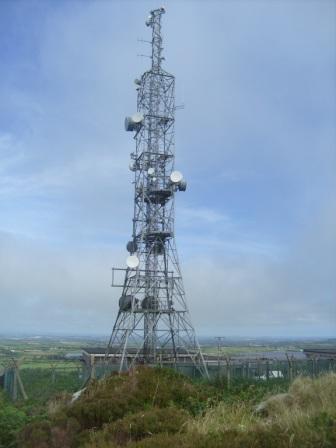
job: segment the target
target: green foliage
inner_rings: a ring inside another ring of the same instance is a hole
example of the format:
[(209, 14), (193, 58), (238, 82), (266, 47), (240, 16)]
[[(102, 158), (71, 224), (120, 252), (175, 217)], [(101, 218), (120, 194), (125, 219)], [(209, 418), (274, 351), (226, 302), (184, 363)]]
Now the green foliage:
[[(305, 378), (296, 379), (289, 387), (284, 380), (274, 380), (269, 382), (233, 381), (230, 388), (220, 382), (210, 385), (204, 382), (194, 382), (172, 370), (142, 367), (127, 374), (111, 376), (103, 380), (92, 382), (75, 403), (71, 404), (66, 394), (48, 405), (50, 413), (48, 419), (32, 421), (21, 431), (18, 444), (19, 448), (169, 448), (173, 447), (190, 448), (332, 448), (336, 446), (336, 374), (330, 374), (313, 380)], [(263, 400), (264, 413), (256, 413), (255, 405)]]
[[(170, 433), (186, 421), (186, 415), (194, 415), (201, 409), (205, 409), (209, 402), (209, 396), (215, 399), (216, 393), (215, 389), (209, 386), (202, 386), (193, 384), (192, 380), (170, 369), (150, 368), (143, 367), (129, 373), (121, 375), (113, 375), (101, 381), (95, 381), (91, 383), (77, 401), (70, 405), (63, 405), (48, 419), (52, 427), (52, 432), (45, 429), (41, 431), (37, 423), (28, 426), (21, 436), (21, 448), (30, 448), (32, 439), (36, 446), (45, 443), (57, 447), (55, 435), (64, 434), (66, 441), (62, 441), (64, 447), (69, 445), (80, 446), (86, 433), (103, 429), (103, 435), (98, 435), (104, 440), (104, 434), (114, 434), (115, 439), (128, 437), (129, 431), (127, 425), (131, 424), (135, 430), (135, 438), (140, 438), (143, 434), (154, 433), (161, 430)], [(143, 415), (142, 421), (131, 417), (135, 415)], [(118, 433), (116, 429), (119, 424), (122, 432)], [(179, 419), (173, 418), (174, 410)], [(72, 427), (78, 428), (75, 432)], [(73, 422), (70, 426), (69, 421)], [(111, 424), (118, 421), (115, 425)]]
[(52, 397), (60, 391), (75, 391), (79, 386), (80, 382), (77, 372), (73, 371), (65, 372), (57, 372), (55, 382), (53, 382), (50, 369), (22, 369), (20, 374), (29, 398), (28, 402), (20, 401), (14, 404), (5, 398), (3, 394), (0, 394), (0, 448), (8, 448), (15, 447), (17, 434), (22, 431), (23, 427), (28, 424), (27, 430), (32, 429), (32, 434), (25, 436), (26, 440), (32, 439), (31, 445), (26, 446), (39, 447), (35, 440), (46, 440), (48, 443), (48, 432), (46, 428), (49, 424), (51, 432), (51, 423), (46, 422), (47, 414), (46, 403)]
[(38, 403), (44, 403), (56, 394), (63, 391), (74, 392), (80, 388), (82, 380), (80, 379), (77, 371), (56, 371), (55, 375), (53, 376), (51, 369), (36, 368), (32, 369), (27, 369), (23, 368), (20, 372), (23, 383), (25, 386), (26, 392), (31, 402)]
[(10, 448), (15, 446), (16, 435), (28, 421), (28, 417), (25, 413), (8, 402), (4, 395), (0, 391), (0, 448)]
[(190, 379), (169, 369), (151, 368), (143, 367), (123, 375), (113, 375), (102, 381), (93, 383), (73, 406), (68, 410), (68, 414), (79, 421), (83, 429), (100, 428), (103, 424), (123, 418), (127, 414), (154, 407), (164, 408), (173, 405), (182, 408), (193, 414), (198, 411), (201, 402), (206, 403), (209, 395), (215, 395), (215, 391), (211, 388), (194, 385)]
[(71, 448), (80, 428), (76, 420), (71, 418), (63, 422), (63, 425), (57, 425), (53, 420), (38, 420), (31, 423), (25, 427), (18, 437), (18, 448)]
[(31, 423), (25, 427), (18, 437), (18, 443), (19, 447), (30, 448), (47, 448), (51, 447), (51, 422), (44, 420), (40, 421), (36, 421)]
[(250, 379), (232, 379), (228, 388), (228, 386), (226, 377), (217, 377), (212, 382), (213, 386), (219, 391), (221, 400), (230, 403), (236, 403), (237, 400), (252, 403), (250, 404), (255, 404), (263, 400), (267, 396), (287, 391), (289, 385), (289, 381), (285, 379), (271, 379), (267, 381), (263, 381)]
[[(247, 448), (251, 447), (255, 448), (255, 445), (250, 444), (251, 441), (247, 435), (238, 433), (233, 431), (224, 434), (214, 434), (200, 435), (196, 433), (176, 434), (172, 436), (165, 434), (159, 434), (150, 438), (144, 439), (138, 442), (129, 444), (127, 448), (170, 448), (174, 447), (183, 448)], [(262, 448), (271, 448), (271, 446), (265, 446)], [(94, 447), (97, 448), (104, 448), (102, 447)]]
[[(308, 448), (314, 448), (318, 447), (329, 448), (336, 446), (336, 374), (329, 374), (314, 380), (307, 378), (297, 378), (289, 388), (288, 393), (277, 394), (267, 399), (263, 404), (264, 411), (262, 415), (256, 414), (248, 401), (242, 401), (234, 404), (223, 401), (213, 408), (208, 410), (205, 415), (189, 421), (188, 426), (188, 434), (199, 434), (205, 438), (201, 444), (196, 443), (195, 447), (208, 447), (208, 438), (219, 437), (224, 439), (219, 446), (223, 447), (228, 446), (232, 448), (244, 446), (252, 446), (256, 448), (285, 448), (289, 447)], [(226, 445), (229, 439), (231, 444)], [(234, 438), (230, 440), (234, 433)]]
[(99, 446), (112, 442), (118, 445), (126, 445), (128, 442), (140, 440), (158, 433), (173, 434), (183, 430), (185, 424), (190, 416), (186, 411), (173, 407), (167, 408), (155, 408), (127, 415), (123, 418), (109, 424), (104, 425), (102, 430), (92, 434), (89, 446)]

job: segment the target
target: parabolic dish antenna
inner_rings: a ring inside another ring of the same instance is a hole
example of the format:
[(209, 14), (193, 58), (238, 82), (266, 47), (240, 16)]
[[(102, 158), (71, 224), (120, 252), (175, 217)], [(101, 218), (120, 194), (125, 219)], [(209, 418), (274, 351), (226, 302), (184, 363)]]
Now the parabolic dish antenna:
[(181, 172), (177, 171), (173, 171), (170, 176), (170, 179), (172, 183), (177, 184), (181, 182), (183, 178), (183, 176)]
[(155, 172), (154, 168), (150, 167), (147, 172), (149, 176), (152, 176), (156, 173)]
[(150, 26), (150, 25), (152, 22), (153, 18), (152, 14), (150, 15), (149, 15), (145, 23), (147, 25), (145, 26)]
[(138, 112), (137, 112), (131, 117), (126, 117), (125, 120), (125, 127), (126, 131), (135, 131), (139, 128), (141, 124), (144, 119), (144, 115), (142, 113)]
[(126, 260), (126, 263), (129, 268), (134, 269), (138, 267), (140, 262), (138, 257), (135, 255), (130, 255), (132, 256), (128, 256)]
[(138, 112), (133, 115), (132, 116), (132, 121), (135, 123), (141, 123), (144, 119), (144, 117), (142, 113)]
[(127, 250), (132, 254), (137, 251), (137, 245), (135, 241), (129, 241), (126, 246)]

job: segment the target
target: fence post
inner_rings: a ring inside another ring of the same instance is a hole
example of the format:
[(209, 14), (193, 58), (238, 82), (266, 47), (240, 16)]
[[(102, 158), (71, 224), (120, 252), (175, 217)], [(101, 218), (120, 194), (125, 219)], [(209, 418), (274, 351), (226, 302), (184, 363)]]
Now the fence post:
[(90, 361), (91, 367), (90, 365), (91, 369), (90, 376), (91, 379), (95, 379), (95, 362), (94, 355), (91, 355)]
[(312, 361), (312, 373), (314, 379), (317, 375), (316, 374), (316, 358), (317, 357), (313, 356)]
[(292, 382), (293, 375), (292, 368), (292, 361), (288, 355), (288, 353), (286, 353), (286, 356), (288, 364), (288, 371), (289, 381)]
[(15, 401), (16, 401), (18, 397), (17, 390), (17, 373), (15, 368), (14, 369), (13, 374), (13, 378), (12, 395), (12, 400)]
[(56, 374), (55, 369), (56, 365), (55, 367), (54, 363), (51, 363), (52, 378), (52, 382), (54, 385), (56, 378)]
[(226, 362), (227, 378), (227, 388), (230, 389), (231, 381), (231, 377), (230, 360), (231, 362), (230, 357), (226, 356), (225, 358)]
[(266, 378), (268, 382), (269, 379), (269, 360), (267, 360), (266, 363)]

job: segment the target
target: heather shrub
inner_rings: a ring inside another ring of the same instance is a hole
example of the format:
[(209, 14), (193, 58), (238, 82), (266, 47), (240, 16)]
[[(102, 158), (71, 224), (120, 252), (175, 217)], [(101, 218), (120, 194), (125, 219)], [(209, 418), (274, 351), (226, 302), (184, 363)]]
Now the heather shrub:
[(28, 420), (27, 416), (24, 412), (13, 405), (8, 401), (4, 395), (0, 391), (0, 448), (10, 448), (15, 446), (16, 434), (18, 433)]
[(67, 415), (75, 418), (80, 422), (82, 429), (101, 428), (103, 424), (123, 418), (126, 414), (135, 413), (141, 410), (153, 407), (164, 408), (172, 405), (184, 409), (193, 414), (197, 413), (201, 408), (206, 406), (209, 396), (215, 397), (215, 390), (209, 387), (193, 384), (190, 379), (169, 369), (151, 368), (142, 367), (128, 374), (118, 375), (113, 375), (88, 387), (78, 400), (67, 409)]
[(102, 430), (92, 434), (90, 440), (91, 446), (104, 446), (104, 443), (113, 442), (119, 445), (126, 445), (128, 442), (135, 441), (160, 433), (167, 434), (173, 434), (182, 431), (190, 415), (186, 411), (173, 407), (169, 408), (154, 408), (139, 412), (134, 414), (130, 414), (121, 419), (109, 424), (104, 425)]
[[(171, 370), (142, 367), (128, 374), (114, 375), (101, 381), (94, 381), (72, 405), (66, 399), (61, 407), (58, 402), (51, 407), (52, 412), (48, 420), (29, 424), (21, 433), (19, 448), (116, 448), (120, 447), (135, 448), (250, 448), (336, 448), (336, 374), (329, 374), (315, 379), (297, 378), (285, 393), (284, 385), (244, 384), (239, 395), (238, 384), (229, 390), (221, 387), (214, 388), (202, 383), (195, 384), (189, 379)], [(256, 397), (263, 399), (262, 412), (256, 412)], [(277, 394), (269, 396), (270, 389)]]
[(235, 403), (238, 401), (250, 402), (252, 404), (256, 404), (265, 398), (263, 397), (285, 392), (287, 392), (289, 385), (289, 380), (277, 378), (275, 379), (271, 379), (267, 381), (263, 381), (251, 379), (239, 378), (232, 378), (228, 388), (227, 380), (225, 376), (215, 378), (211, 381), (213, 385), (217, 390), (220, 395), (220, 400), (229, 403)]
[(80, 429), (78, 422), (75, 419), (71, 418), (63, 421), (52, 421), (42, 420), (33, 422), (26, 426), (21, 432), (18, 437), (18, 447), (23, 448), (72, 448), (77, 437)]
[(44, 421), (36, 421), (29, 424), (23, 429), (19, 435), (18, 440), (18, 446), (24, 448), (49, 448), (52, 446), (51, 441), (51, 423), (48, 421), (42, 420)]
[(251, 447), (255, 448), (255, 446), (249, 443), (253, 440), (248, 437), (248, 435), (236, 433), (235, 431), (225, 432), (225, 435), (221, 433), (200, 434), (189, 432), (190, 433), (170, 435), (164, 434), (159, 434), (149, 438), (127, 445), (127, 448), (170, 448), (174, 447), (183, 448), (247, 448)]
[(38, 448), (39, 444), (46, 443), (48, 447), (63, 447), (82, 446), (91, 438), (93, 443), (106, 444), (110, 445), (116, 441), (123, 443), (128, 440), (137, 440), (152, 434), (163, 432), (168, 434), (177, 431), (186, 420), (186, 416), (195, 414), (206, 407), (209, 401), (209, 397), (215, 397), (215, 390), (207, 386), (196, 385), (188, 378), (172, 370), (166, 369), (142, 367), (129, 373), (120, 375), (113, 375), (100, 381), (93, 381), (74, 403), (69, 403), (68, 398), (58, 400), (49, 406), (51, 412), (47, 422), (33, 423), (25, 428), (20, 437), (23, 448), (31, 448), (30, 438)]

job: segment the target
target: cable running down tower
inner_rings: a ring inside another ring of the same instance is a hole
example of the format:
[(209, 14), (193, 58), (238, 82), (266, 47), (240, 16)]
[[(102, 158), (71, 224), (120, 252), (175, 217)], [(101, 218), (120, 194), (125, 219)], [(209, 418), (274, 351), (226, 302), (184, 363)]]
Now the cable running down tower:
[[(174, 168), (175, 77), (163, 69), (161, 19), (165, 8), (160, 8), (151, 11), (145, 24), (152, 29), (151, 52), (151, 68), (135, 81), (137, 92), (137, 112), (132, 116), (125, 119), (125, 129), (134, 133), (136, 150), (131, 155), (130, 169), (134, 174), (134, 210), (132, 238), (127, 244), (127, 249), (130, 254), (126, 261), (127, 269), (112, 268), (112, 286), (122, 287), (122, 294), (119, 300), (119, 310), (108, 345), (106, 355), (119, 362), (119, 371), (126, 370), (136, 364), (142, 363), (151, 364), (175, 365), (189, 363), (203, 375), (207, 375), (207, 369), (190, 319), (174, 237), (174, 198), (176, 191), (186, 191), (186, 183), (181, 173)], [(124, 281), (119, 283), (116, 279), (120, 273), (124, 276)]]

